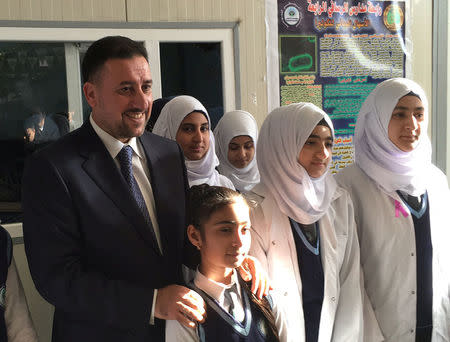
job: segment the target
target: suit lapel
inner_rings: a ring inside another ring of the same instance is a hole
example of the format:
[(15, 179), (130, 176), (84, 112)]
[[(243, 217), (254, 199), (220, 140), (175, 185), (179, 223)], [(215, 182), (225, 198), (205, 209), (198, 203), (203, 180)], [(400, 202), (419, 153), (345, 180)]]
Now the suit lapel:
[(80, 148), (80, 154), (86, 158), (83, 168), (103, 192), (113, 201), (116, 206), (127, 218), (133, 227), (146, 242), (148, 242), (160, 255), (159, 247), (149, 231), (149, 228), (145, 222), (145, 220), (129, 190), (127, 185), (120, 172), (103, 143), (97, 135), (88, 120), (81, 129), (84, 130), (85, 135), (82, 146)]
[(169, 241), (169, 233), (171, 233), (167, 231), (168, 226), (162, 221), (162, 217), (160, 205), (163, 202), (161, 198), (160, 189), (158, 185), (159, 183), (161, 187), (161, 183), (159, 180), (159, 172), (166, 172), (169, 170), (161, 170), (154, 166), (161, 164), (157, 161), (160, 159), (159, 149), (154, 147), (156, 146), (151, 146), (150, 142), (145, 138), (145, 134), (138, 138), (143, 147), (147, 160), (147, 165), (149, 170), (150, 176), (150, 181), (154, 198), (155, 204), (156, 216), (158, 223), (160, 236), (162, 247), (163, 252), (168, 251)]

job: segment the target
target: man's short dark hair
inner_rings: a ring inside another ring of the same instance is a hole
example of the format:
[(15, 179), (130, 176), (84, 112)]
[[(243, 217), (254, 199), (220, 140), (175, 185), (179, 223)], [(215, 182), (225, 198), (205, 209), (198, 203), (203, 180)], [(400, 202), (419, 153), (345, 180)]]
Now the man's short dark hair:
[(106, 62), (108, 59), (126, 59), (138, 56), (142, 56), (148, 61), (148, 54), (143, 44), (122, 36), (108, 36), (95, 41), (88, 49), (82, 63), (82, 74), (84, 82), (92, 82), (98, 72)]

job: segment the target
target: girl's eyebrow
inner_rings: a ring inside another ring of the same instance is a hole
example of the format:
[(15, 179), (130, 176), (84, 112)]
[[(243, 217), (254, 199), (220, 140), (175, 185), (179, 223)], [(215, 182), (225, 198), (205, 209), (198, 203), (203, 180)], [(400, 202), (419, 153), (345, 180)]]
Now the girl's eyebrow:
[(239, 222), (235, 221), (223, 220), (224, 221), (220, 221), (213, 224), (216, 225), (229, 224), (236, 225), (243, 225), (248, 223), (247, 221)]
[[(195, 123), (185, 122), (186, 123), (183, 123), (179, 126), (183, 125), (184, 127), (185, 125), (196, 126), (196, 125)], [(209, 123), (204, 123), (199, 126), (203, 126), (201, 127), (206, 126), (209, 125), (207, 124)]]
[[(319, 136), (314, 134), (312, 134), (307, 138), (310, 139), (308, 138), (312, 138), (323, 139)], [(322, 140), (333, 140), (331, 136), (329, 136), (324, 139)]]
[(254, 143), (253, 140), (248, 140), (246, 141), (241, 144), (233, 142), (230, 142), (229, 145), (239, 146), (242, 145), (248, 144), (250, 143)]
[[(393, 110), (408, 110), (409, 108), (410, 107), (402, 106), (397, 106), (393, 108), (395, 109)], [(420, 107), (415, 107), (414, 110), (424, 110), (424, 107), (422, 106), (418, 106)]]

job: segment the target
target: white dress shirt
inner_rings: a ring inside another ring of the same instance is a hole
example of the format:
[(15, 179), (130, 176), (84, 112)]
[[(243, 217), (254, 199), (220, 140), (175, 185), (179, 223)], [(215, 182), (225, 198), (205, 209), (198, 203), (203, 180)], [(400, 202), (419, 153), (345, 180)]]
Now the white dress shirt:
[[(153, 227), (160, 251), (163, 253), (158, 222), (157, 223), (155, 202), (150, 181), (150, 174), (145, 154), (143, 148), (140, 143), (135, 137), (131, 138), (127, 144), (123, 143), (106, 132), (96, 124), (91, 115), (89, 119), (94, 130), (104, 144), (119, 170), (120, 172), (120, 164), (117, 158), (118, 154), (125, 145), (128, 145), (133, 149), (132, 162), (133, 173), (144, 199)], [(154, 311), (156, 303), (157, 293), (157, 289), (155, 289), (151, 313), (150, 322), (152, 325), (154, 322)]]
[(117, 158), (118, 154), (124, 146), (128, 145), (133, 149), (132, 162), (133, 174), (140, 189), (147, 207), (160, 250), (162, 253), (162, 248), (159, 228), (156, 216), (155, 200), (154, 200), (152, 188), (150, 182), (150, 175), (145, 154), (142, 146), (135, 137), (131, 138), (127, 144), (125, 144), (115, 138), (106, 132), (96, 124), (91, 115), (90, 117), (90, 121), (93, 128), (104, 144), (119, 170), (120, 170), (120, 164)]
[(224, 295), (225, 291), (231, 288), (236, 284), (235, 289), (230, 297), (233, 299), (234, 310), (233, 308), (234, 318), (238, 321), (243, 322), (245, 318), (245, 314), (242, 302), (242, 297), (241, 290), (240, 286), (238, 282), (236, 271), (234, 271), (232, 275), (230, 284), (225, 284), (217, 282), (213, 280), (209, 279), (205, 276), (198, 270), (195, 275), (194, 282), (196, 287), (202, 290), (216, 300), (225, 311), (229, 312), (231, 304)]

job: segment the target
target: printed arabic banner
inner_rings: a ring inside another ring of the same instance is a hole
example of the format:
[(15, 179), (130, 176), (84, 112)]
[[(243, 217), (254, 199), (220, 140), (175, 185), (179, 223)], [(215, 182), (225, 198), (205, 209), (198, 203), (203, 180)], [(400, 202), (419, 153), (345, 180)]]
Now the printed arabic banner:
[(337, 171), (353, 162), (353, 135), (358, 112), (365, 98), (378, 83), (388, 78), (405, 76), (405, 1), (350, 1), (278, 0), (278, 37), (280, 104), (285, 105), (295, 102), (311, 102), (322, 108), (332, 118), (336, 134), (332, 171)]

